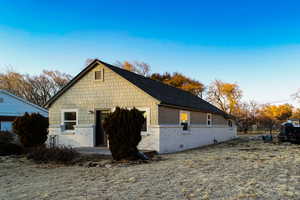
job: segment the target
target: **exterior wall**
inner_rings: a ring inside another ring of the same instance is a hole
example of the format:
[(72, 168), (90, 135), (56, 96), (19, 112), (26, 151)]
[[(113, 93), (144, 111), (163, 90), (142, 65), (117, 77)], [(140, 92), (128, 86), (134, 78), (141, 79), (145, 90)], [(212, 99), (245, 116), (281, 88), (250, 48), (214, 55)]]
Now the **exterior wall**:
[[(100, 64), (89, 72), (57, 99), (49, 108), (49, 125), (50, 123), (49, 131), (50, 135), (58, 135), (58, 143), (61, 144), (73, 146), (94, 146), (95, 130), (95, 110), (100, 109), (113, 109), (118, 106), (130, 108), (134, 107), (141, 108), (146, 108), (150, 109), (150, 121), (149, 125), (158, 124), (158, 101), (153, 98), (108, 68)], [(78, 109), (78, 123), (73, 133), (67, 133), (63, 132), (62, 123), (62, 109)], [(94, 71), (104, 70), (104, 80), (99, 80), (95, 81)], [(150, 146), (145, 143), (154, 143), (149, 141), (154, 137), (145, 136), (143, 140), (148, 141), (143, 144), (145, 146)]]
[[(47, 143), (50, 144), (50, 139), (51, 135), (56, 135), (56, 142), (54, 142), (58, 145), (62, 145), (76, 147), (93, 147), (94, 145), (94, 141), (95, 137), (93, 133), (94, 131), (95, 126), (93, 125), (78, 126), (75, 128), (75, 132), (71, 134), (70, 133), (66, 134), (65, 135), (62, 131), (62, 126), (58, 125), (58, 126), (53, 125), (49, 127), (50, 132), (50, 136), (48, 139)], [(148, 129), (148, 133), (142, 135), (142, 139), (138, 147), (139, 149), (148, 150), (154, 150), (158, 152), (159, 152), (159, 128), (156, 126), (149, 126)]]
[(194, 148), (211, 144), (213, 144), (216, 139), (218, 143), (220, 142), (232, 139), (236, 137), (236, 127), (231, 128), (223, 126), (224, 127), (211, 127), (211, 128), (200, 126), (190, 126), (190, 131), (183, 131), (181, 126), (165, 126), (160, 126), (160, 130), (159, 153), (170, 153), (184, 150)]
[(154, 150), (158, 152), (159, 152), (159, 148), (160, 134), (160, 130), (157, 125), (152, 125), (147, 129), (149, 129), (148, 134), (146, 134), (142, 135), (142, 139), (138, 147), (139, 149), (146, 150)]
[[(179, 123), (179, 114), (181, 110), (182, 110), (186, 111), (183, 109), (172, 108), (163, 106), (159, 106), (158, 111), (158, 121), (160, 125), (163, 124), (168, 125), (172, 124), (174, 125), (178, 125)], [(207, 122), (207, 113), (194, 111), (185, 110), (189, 112), (190, 112), (190, 124), (201, 125), (205, 125)], [(212, 124), (217, 126), (222, 125), (227, 125), (227, 121), (224, 117), (220, 115), (212, 114)]]
[(76, 126), (75, 129), (74, 133), (63, 133), (61, 125), (51, 125), (49, 128), (49, 133), (50, 137), (48, 137), (48, 143), (50, 142), (49, 140), (52, 134), (53, 135), (57, 135), (56, 138), (56, 144), (61, 145), (76, 147), (80, 147), (84, 146), (89, 147), (93, 147), (94, 145), (94, 125), (88, 125)]
[(227, 125), (228, 123), (228, 122), (223, 116), (217, 115), (212, 115), (212, 124), (215, 125), (213, 124), (218, 125)]
[(236, 126), (229, 127), (227, 121), (223, 116), (219, 115), (212, 114), (212, 126), (210, 127), (207, 126), (207, 113), (202, 112), (190, 111), (186, 110), (190, 113), (190, 123), (188, 131), (183, 131), (182, 126), (179, 125), (179, 114), (181, 110), (179, 109), (160, 106), (158, 110), (159, 110), (159, 123), (160, 123), (158, 127), (159, 131), (159, 153), (169, 153), (198, 147), (211, 144), (215, 141), (220, 142), (232, 139), (236, 137)]
[(193, 112), (190, 112), (191, 121), (189, 122), (192, 124), (206, 124), (207, 122), (207, 113), (199, 112), (191, 111)]
[(159, 124), (179, 124), (179, 111), (180, 110), (167, 107), (161, 106), (159, 107), (158, 108), (158, 120)]

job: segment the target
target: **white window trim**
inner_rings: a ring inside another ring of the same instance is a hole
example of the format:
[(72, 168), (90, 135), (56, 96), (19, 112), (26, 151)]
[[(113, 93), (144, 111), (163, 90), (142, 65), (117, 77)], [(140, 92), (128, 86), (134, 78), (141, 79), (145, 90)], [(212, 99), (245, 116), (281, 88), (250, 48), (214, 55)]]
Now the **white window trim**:
[(140, 111), (145, 111), (147, 116), (147, 128), (146, 126), (147, 130), (148, 131), (141, 131), (141, 135), (144, 136), (148, 135), (150, 134), (149, 129), (151, 116), (150, 115), (150, 108), (146, 107), (136, 107), (136, 109), (138, 109)]
[[(211, 113), (207, 113), (206, 120), (207, 118), (206, 123), (207, 127), (212, 127), (212, 122), (213, 124), (212, 118), (212, 114)], [(208, 116), (210, 116), (210, 119), (208, 119)], [(210, 121), (210, 124), (208, 124), (208, 121)]]
[[(184, 133), (189, 132), (190, 132), (190, 112), (189, 111), (181, 110), (180, 109), (179, 116), (179, 124), (182, 128), (182, 130)], [(181, 114), (183, 113), (187, 113), (188, 117), (188, 129), (187, 130), (183, 130), (183, 126), (181, 124)]]
[(64, 113), (67, 112), (76, 112), (76, 124), (75, 126), (79, 125), (78, 124), (78, 117), (79, 119), (78, 113), (78, 109), (62, 109), (61, 112), (61, 120), (62, 132), (65, 133), (73, 133), (76, 131), (74, 130), (65, 130), (64, 127), (64, 121), (65, 123), (64, 117)]

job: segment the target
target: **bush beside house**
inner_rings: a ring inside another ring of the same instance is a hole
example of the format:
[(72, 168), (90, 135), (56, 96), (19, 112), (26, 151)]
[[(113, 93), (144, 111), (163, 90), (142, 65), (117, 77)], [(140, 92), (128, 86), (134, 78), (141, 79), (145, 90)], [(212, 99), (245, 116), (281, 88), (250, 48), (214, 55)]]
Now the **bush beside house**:
[(13, 123), (13, 132), (17, 134), (21, 143), (24, 147), (33, 147), (42, 145), (46, 142), (48, 133), (48, 125), (49, 127), (48, 119), (44, 117), (38, 113), (34, 113), (30, 114), (26, 113), (22, 117), (18, 117)]
[(126, 159), (137, 159), (138, 151), (137, 147), (142, 138), (141, 137), (141, 132), (143, 124), (145, 119), (140, 111), (134, 108), (130, 110), (117, 107), (115, 111), (108, 116), (104, 121), (103, 125), (105, 132), (108, 136), (109, 143), (109, 147), (112, 154), (113, 159), (117, 160)]

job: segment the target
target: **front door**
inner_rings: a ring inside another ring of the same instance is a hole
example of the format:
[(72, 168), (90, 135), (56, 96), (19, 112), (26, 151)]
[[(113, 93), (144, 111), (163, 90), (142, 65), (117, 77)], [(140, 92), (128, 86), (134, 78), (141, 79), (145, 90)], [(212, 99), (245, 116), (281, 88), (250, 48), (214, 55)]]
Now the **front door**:
[(104, 119), (107, 117), (110, 112), (109, 110), (96, 110), (96, 133), (95, 142), (95, 146), (107, 146), (107, 137), (104, 131), (103, 126)]

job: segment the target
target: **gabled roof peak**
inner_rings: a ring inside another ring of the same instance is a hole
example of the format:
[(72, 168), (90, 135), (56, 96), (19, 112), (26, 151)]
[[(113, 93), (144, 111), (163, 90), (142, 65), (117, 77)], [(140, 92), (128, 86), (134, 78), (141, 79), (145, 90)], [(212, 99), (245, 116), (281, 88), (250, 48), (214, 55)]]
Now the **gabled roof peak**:
[(61, 95), (73, 85), (82, 77), (99, 63), (102, 64), (139, 88), (151, 96), (159, 101), (163, 105), (167, 105), (181, 107), (187, 109), (198, 110), (203, 112), (207, 112), (227, 116), (227, 114), (211, 104), (200, 98), (188, 92), (152, 79), (143, 76), (112, 65), (104, 62), (98, 59), (95, 59), (87, 65), (87, 67), (83, 70), (76, 76), (64, 87), (46, 103), (47, 108)]

